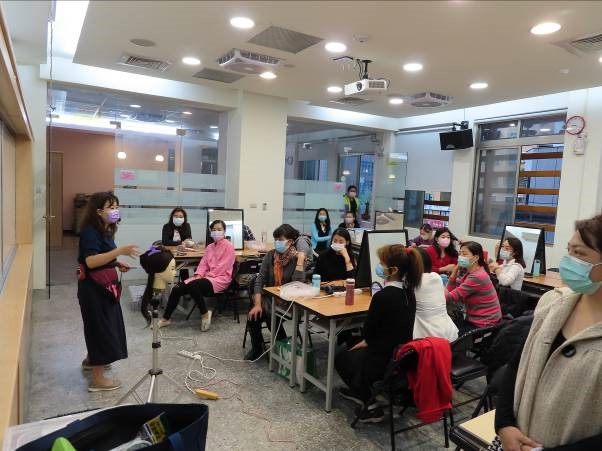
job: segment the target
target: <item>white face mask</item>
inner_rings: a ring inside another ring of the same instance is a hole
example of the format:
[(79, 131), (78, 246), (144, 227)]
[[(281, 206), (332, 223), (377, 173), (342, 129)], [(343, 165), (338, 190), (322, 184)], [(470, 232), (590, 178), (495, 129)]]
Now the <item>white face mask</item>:
[(336, 253), (341, 252), (344, 248), (345, 250), (345, 245), (343, 244), (337, 243), (333, 243), (332, 242), (331, 247)]
[(224, 238), (224, 231), (218, 230), (214, 230), (216, 231), (211, 231), (210, 235), (212, 239), (216, 242), (219, 241)]
[(185, 218), (173, 217), (172, 221), (175, 226), (178, 227), (182, 226), (185, 220), (183, 219)]

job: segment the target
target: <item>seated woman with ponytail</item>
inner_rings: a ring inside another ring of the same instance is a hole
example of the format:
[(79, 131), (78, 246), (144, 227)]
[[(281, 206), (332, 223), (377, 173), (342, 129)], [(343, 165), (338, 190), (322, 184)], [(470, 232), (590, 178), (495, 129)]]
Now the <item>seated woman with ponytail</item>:
[[(412, 340), (416, 308), (416, 300), (414, 292), (420, 285), (423, 272), (423, 261), (417, 250), (398, 244), (379, 247), (377, 254), (380, 261), (376, 268), (376, 274), (385, 279), (385, 287), (373, 296), (364, 326), (364, 339), (351, 348), (338, 354), (335, 360), (335, 368), (348, 387), (340, 389), (340, 395), (360, 405), (368, 401), (371, 394), (370, 389), (373, 383), (381, 379), (396, 347)], [(378, 407), (367, 412), (359, 421), (364, 422), (379, 422), (385, 417), (382, 408)]]
[(201, 330), (206, 331), (210, 328), (212, 312), (206, 306), (204, 297), (211, 297), (227, 288), (232, 280), (232, 273), (235, 260), (235, 251), (233, 246), (224, 236), (226, 225), (222, 220), (215, 220), (210, 224), (211, 236), (213, 242), (206, 247), (204, 254), (193, 276), (183, 282), (176, 285), (171, 291), (168, 302), (163, 315), (159, 322), (159, 327), (164, 327), (170, 324), (171, 315), (177, 306), (181, 297), (186, 294), (190, 295), (199, 308), (202, 316)]
[(459, 336), (473, 329), (491, 326), (499, 323), (502, 317), (501, 308), (497, 294), (490, 277), (487, 264), (484, 259), (483, 247), (477, 242), (470, 241), (462, 243), (458, 263), (450, 276), (446, 289), (446, 302), (462, 302), (466, 310), (466, 317), (463, 323), (459, 325)]

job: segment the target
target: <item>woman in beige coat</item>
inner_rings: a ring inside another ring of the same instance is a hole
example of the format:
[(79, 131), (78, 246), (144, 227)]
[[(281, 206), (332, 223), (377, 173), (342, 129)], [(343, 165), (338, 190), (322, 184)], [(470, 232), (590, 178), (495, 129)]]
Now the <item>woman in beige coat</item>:
[(497, 405), (495, 426), (505, 451), (527, 451), (535, 449), (574, 451), (602, 450), (602, 214), (590, 219), (576, 222), (576, 231), (568, 243), (568, 253), (560, 262), (560, 274), (567, 288), (550, 291), (541, 298), (535, 312), (534, 322), (519, 359), (509, 363)]

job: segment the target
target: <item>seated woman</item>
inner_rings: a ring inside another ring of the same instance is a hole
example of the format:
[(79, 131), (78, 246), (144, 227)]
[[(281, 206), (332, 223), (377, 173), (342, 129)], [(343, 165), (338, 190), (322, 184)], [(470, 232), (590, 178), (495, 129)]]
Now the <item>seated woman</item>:
[(422, 275), (420, 287), (415, 290), (416, 302), (416, 313), (413, 336), (415, 339), (433, 336), (443, 338), (451, 342), (455, 340), (458, 336), (458, 329), (447, 312), (446, 306), (445, 289), (440, 275), (432, 271), (432, 267), (430, 259), (427, 252), (422, 248), (417, 248), (423, 260), (424, 272)]
[(523, 250), (522, 243), (518, 238), (510, 237), (503, 241), (499, 256), (503, 262), (501, 265), (496, 262), (490, 262), (489, 267), (490, 271), (496, 275), (499, 285), (504, 286), (508, 286), (515, 290), (521, 290), (524, 276), (524, 273), (526, 265), (523, 258)]
[(210, 328), (212, 312), (207, 307), (204, 298), (211, 297), (227, 288), (232, 280), (232, 273), (235, 260), (235, 251), (233, 245), (224, 236), (226, 225), (222, 220), (215, 220), (210, 224), (211, 236), (213, 242), (206, 247), (204, 254), (193, 276), (185, 281), (174, 286), (171, 291), (168, 302), (162, 317), (159, 321), (159, 327), (169, 326), (171, 316), (182, 296), (186, 294), (190, 295), (199, 308), (202, 316), (201, 330), (206, 331)]
[[(422, 259), (416, 249), (407, 248), (399, 244), (380, 247), (377, 252), (380, 261), (376, 267), (376, 274), (385, 279), (385, 287), (373, 296), (364, 326), (364, 339), (348, 350), (340, 352), (335, 359), (335, 368), (348, 387), (340, 390), (341, 396), (362, 405), (369, 400), (371, 387), (374, 382), (381, 379), (395, 348), (400, 345), (412, 340), (416, 307), (415, 290), (420, 284), (423, 271)], [(377, 422), (385, 418), (381, 407), (369, 411), (359, 421), (366, 422)]]
[(447, 302), (462, 302), (466, 310), (466, 317), (464, 321), (459, 327), (459, 334), (461, 335), (473, 329), (495, 325), (499, 323), (502, 317), (500, 304), (497, 294), (490, 277), (484, 257), (482, 246), (476, 242), (471, 241), (461, 244), (460, 255), (458, 259), (458, 264), (454, 269), (449, 279), (445, 293)]
[(176, 246), (181, 244), (185, 239), (192, 239), (190, 225), (187, 221), (187, 213), (183, 208), (177, 207), (171, 211), (168, 223), (163, 226), (162, 235), (162, 244), (165, 246)]
[(320, 274), (322, 282), (326, 282), (350, 278), (354, 278), (355, 272), (355, 260), (351, 248), (351, 238), (349, 232), (342, 228), (335, 230), (332, 236), (331, 244), (329, 249), (321, 254), (317, 259), (314, 274)]
[(317, 210), (314, 222), (311, 228), (311, 242), (313, 250), (319, 253), (324, 251), (327, 249), (327, 245), (331, 238), (332, 232), (332, 228), (330, 222), (329, 214), (327, 210), (323, 208)]
[(355, 228), (359, 228), (360, 226), (358, 220), (357, 222), (356, 214), (353, 212), (349, 211), (345, 213), (343, 220), (344, 221), (339, 224), (338, 228), (350, 229)]
[(569, 287), (550, 291), (541, 297), (536, 308), (533, 322), (522, 352), (518, 352), (507, 367), (496, 405), (495, 426), (504, 450), (530, 450), (536, 446), (551, 451), (585, 451), (602, 450), (602, 308), (602, 214), (593, 218), (576, 222), (575, 232), (568, 243), (568, 254), (561, 259), (559, 267), (561, 279)]
[[(261, 328), (263, 321), (270, 327), (272, 314), (270, 304), (264, 301), (262, 297), (262, 287), (280, 286), (293, 281), (305, 281), (304, 260), (303, 254), (298, 252), (294, 244), (299, 236), (299, 232), (288, 224), (283, 224), (274, 230), (273, 235), (275, 242), (275, 249), (270, 251), (264, 256), (260, 270), (255, 280), (253, 302), (248, 317), (247, 325), (251, 339), (252, 349), (245, 357), (246, 360), (256, 360), (264, 353), (264, 343)], [(286, 339), (286, 334), (280, 327), (276, 333), (278, 340)]]
[(458, 241), (448, 228), (444, 227), (445, 228), (438, 229), (435, 233), (432, 246), (431, 246), (426, 249), (431, 260), (433, 271), (439, 273), (451, 273), (456, 265), (458, 260), (458, 252), (455, 245)]
[(433, 245), (433, 229), (431, 225), (425, 222), (419, 229), (419, 236), (415, 237), (414, 239), (410, 240), (410, 244), (414, 247), (428, 247)]

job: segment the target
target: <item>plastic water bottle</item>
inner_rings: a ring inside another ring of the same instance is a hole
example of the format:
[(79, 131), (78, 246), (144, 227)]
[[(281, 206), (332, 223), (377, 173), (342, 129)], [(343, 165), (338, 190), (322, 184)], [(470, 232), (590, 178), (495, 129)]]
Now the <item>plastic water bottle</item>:
[(540, 267), (541, 263), (539, 259), (535, 259), (534, 261), (533, 268), (533, 277), (537, 277), (540, 276)]
[(354, 305), (354, 301), (355, 279), (350, 278), (346, 280), (346, 283), (345, 305)]
[(319, 291), (320, 290), (321, 280), (321, 276), (318, 274), (313, 274), (312, 279), (312, 287), (315, 288)]
[(441, 274), (440, 276), (442, 280), (444, 286), (447, 286), (449, 279), (449, 278), (447, 274)]

